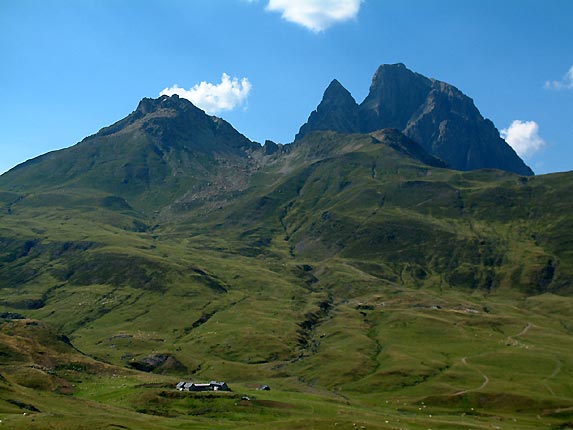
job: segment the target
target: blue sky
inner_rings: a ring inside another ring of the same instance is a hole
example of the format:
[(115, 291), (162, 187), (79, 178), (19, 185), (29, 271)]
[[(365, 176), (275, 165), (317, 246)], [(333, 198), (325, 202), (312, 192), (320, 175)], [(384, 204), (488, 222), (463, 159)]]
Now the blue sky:
[[(538, 173), (573, 170), (573, 0), (223, 0), (0, 0), (0, 173), (41, 153), (70, 146), (132, 112), (142, 97), (158, 97), (162, 91), (175, 85), (190, 92), (205, 108), (221, 116), (252, 140), (289, 143), (321, 99), (325, 87), (335, 77), (361, 102), (366, 95), (374, 72), (380, 64), (402, 62), (414, 71), (453, 84), (473, 99), (483, 115), (491, 119), (515, 146), (531, 151), (523, 158)], [(221, 87), (223, 73), (228, 77)]]

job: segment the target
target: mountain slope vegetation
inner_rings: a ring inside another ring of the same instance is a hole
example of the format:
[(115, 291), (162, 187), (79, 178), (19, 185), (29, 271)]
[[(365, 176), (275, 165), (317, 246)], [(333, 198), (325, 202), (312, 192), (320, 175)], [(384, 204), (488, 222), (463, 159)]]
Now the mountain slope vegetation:
[[(144, 99), (134, 113), (75, 146), (29, 161), (0, 177), (0, 415), (13, 428), (77, 428), (78, 421), (87, 428), (269, 428), (343, 428), (410, 429), (499, 428), (568, 428), (573, 420), (572, 312), (572, 173), (530, 177), (495, 169), (455, 171), (395, 128), (367, 132), (311, 131), (289, 145), (254, 144), (226, 123), (173, 96), (154, 100)], [(176, 392), (172, 387), (181, 379), (228, 381), (234, 393), (199, 395)], [(269, 393), (256, 390), (263, 382), (273, 387)]]

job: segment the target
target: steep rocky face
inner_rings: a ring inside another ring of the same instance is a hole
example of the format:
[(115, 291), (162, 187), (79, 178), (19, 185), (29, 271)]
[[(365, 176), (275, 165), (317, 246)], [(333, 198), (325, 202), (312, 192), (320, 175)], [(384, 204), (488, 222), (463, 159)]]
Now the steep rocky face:
[(369, 93), (360, 106), (361, 129), (368, 132), (382, 128), (395, 128), (399, 130), (405, 130), (414, 112), (418, 111), (425, 101), (432, 87), (432, 80), (409, 70), (402, 64), (395, 65), (381, 65), (373, 77)]
[(323, 102), (309, 118), (308, 122), (302, 127), (297, 138), (314, 130), (325, 130), (329, 125), (336, 131), (368, 133), (384, 128), (396, 128), (418, 143), (431, 154), (444, 160), (450, 167), (460, 170), (471, 170), (483, 168), (495, 168), (525, 175), (533, 175), (532, 171), (500, 136), (498, 131), (490, 120), (483, 118), (471, 99), (452, 85), (425, 77), (408, 69), (403, 64), (381, 65), (373, 77), (368, 97), (356, 108), (347, 102), (345, 110)]
[(315, 111), (312, 112), (308, 122), (300, 128), (300, 130), (295, 139), (298, 140), (305, 136), (308, 132), (319, 130), (325, 131), (328, 130), (349, 133), (357, 132), (360, 128), (359, 106), (349, 92), (335, 79), (330, 83), (325, 92), (322, 100)]

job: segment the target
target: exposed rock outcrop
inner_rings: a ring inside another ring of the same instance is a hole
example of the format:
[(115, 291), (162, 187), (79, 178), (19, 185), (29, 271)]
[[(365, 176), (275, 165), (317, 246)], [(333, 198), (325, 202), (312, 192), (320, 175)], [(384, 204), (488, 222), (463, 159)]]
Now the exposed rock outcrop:
[(471, 170), (483, 168), (494, 168), (513, 172), (524, 175), (533, 175), (532, 171), (502, 138), (492, 122), (481, 115), (472, 100), (452, 85), (425, 77), (408, 69), (403, 64), (381, 65), (374, 75), (368, 96), (359, 106), (349, 93), (337, 81), (333, 81), (326, 90), (322, 101), (316, 111), (312, 112), (307, 123), (303, 125), (297, 135), (296, 140), (315, 130), (330, 130), (351, 133), (368, 133), (385, 128), (394, 128), (401, 131), (407, 136), (418, 143), (431, 154), (445, 161), (450, 167), (460, 170)]

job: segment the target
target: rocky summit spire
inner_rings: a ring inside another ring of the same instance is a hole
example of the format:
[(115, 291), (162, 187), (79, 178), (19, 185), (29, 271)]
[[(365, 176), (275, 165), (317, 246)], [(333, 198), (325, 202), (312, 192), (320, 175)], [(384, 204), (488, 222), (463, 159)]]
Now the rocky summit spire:
[(358, 105), (348, 90), (342, 86), (338, 80), (334, 79), (329, 85), (325, 91), (321, 102), (318, 106), (316, 110), (312, 112), (307, 123), (302, 126), (296, 136), (296, 140), (300, 139), (309, 132), (317, 130), (327, 130), (338, 131), (348, 133), (356, 132), (359, 127), (359, 118)]
[(370, 131), (382, 128), (395, 128), (401, 130), (405, 129), (412, 115), (424, 102), (433, 85), (431, 80), (406, 68), (403, 63), (389, 65), (381, 65), (373, 77), (369, 93), (361, 105), (361, 120), (363, 129)]
[(523, 162), (515, 152), (502, 138), (492, 122), (481, 115), (472, 100), (452, 85), (425, 77), (408, 69), (403, 63), (387, 65), (381, 65), (374, 75), (368, 96), (357, 108), (352, 96), (335, 81), (330, 85), (316, 111), (311, 114), (307, 123), (301, 127), (296, 140), (314, 130), (331, 130), (352, 133), (368, 133), (385, 128), (396, 128), (419, 144), (431, 154), (445, 161), (449, 167), (460, 170), (471, 170), (485, 168), (494, 168), (513, 172), (524, 175), (532, 175), (533, 171)]

